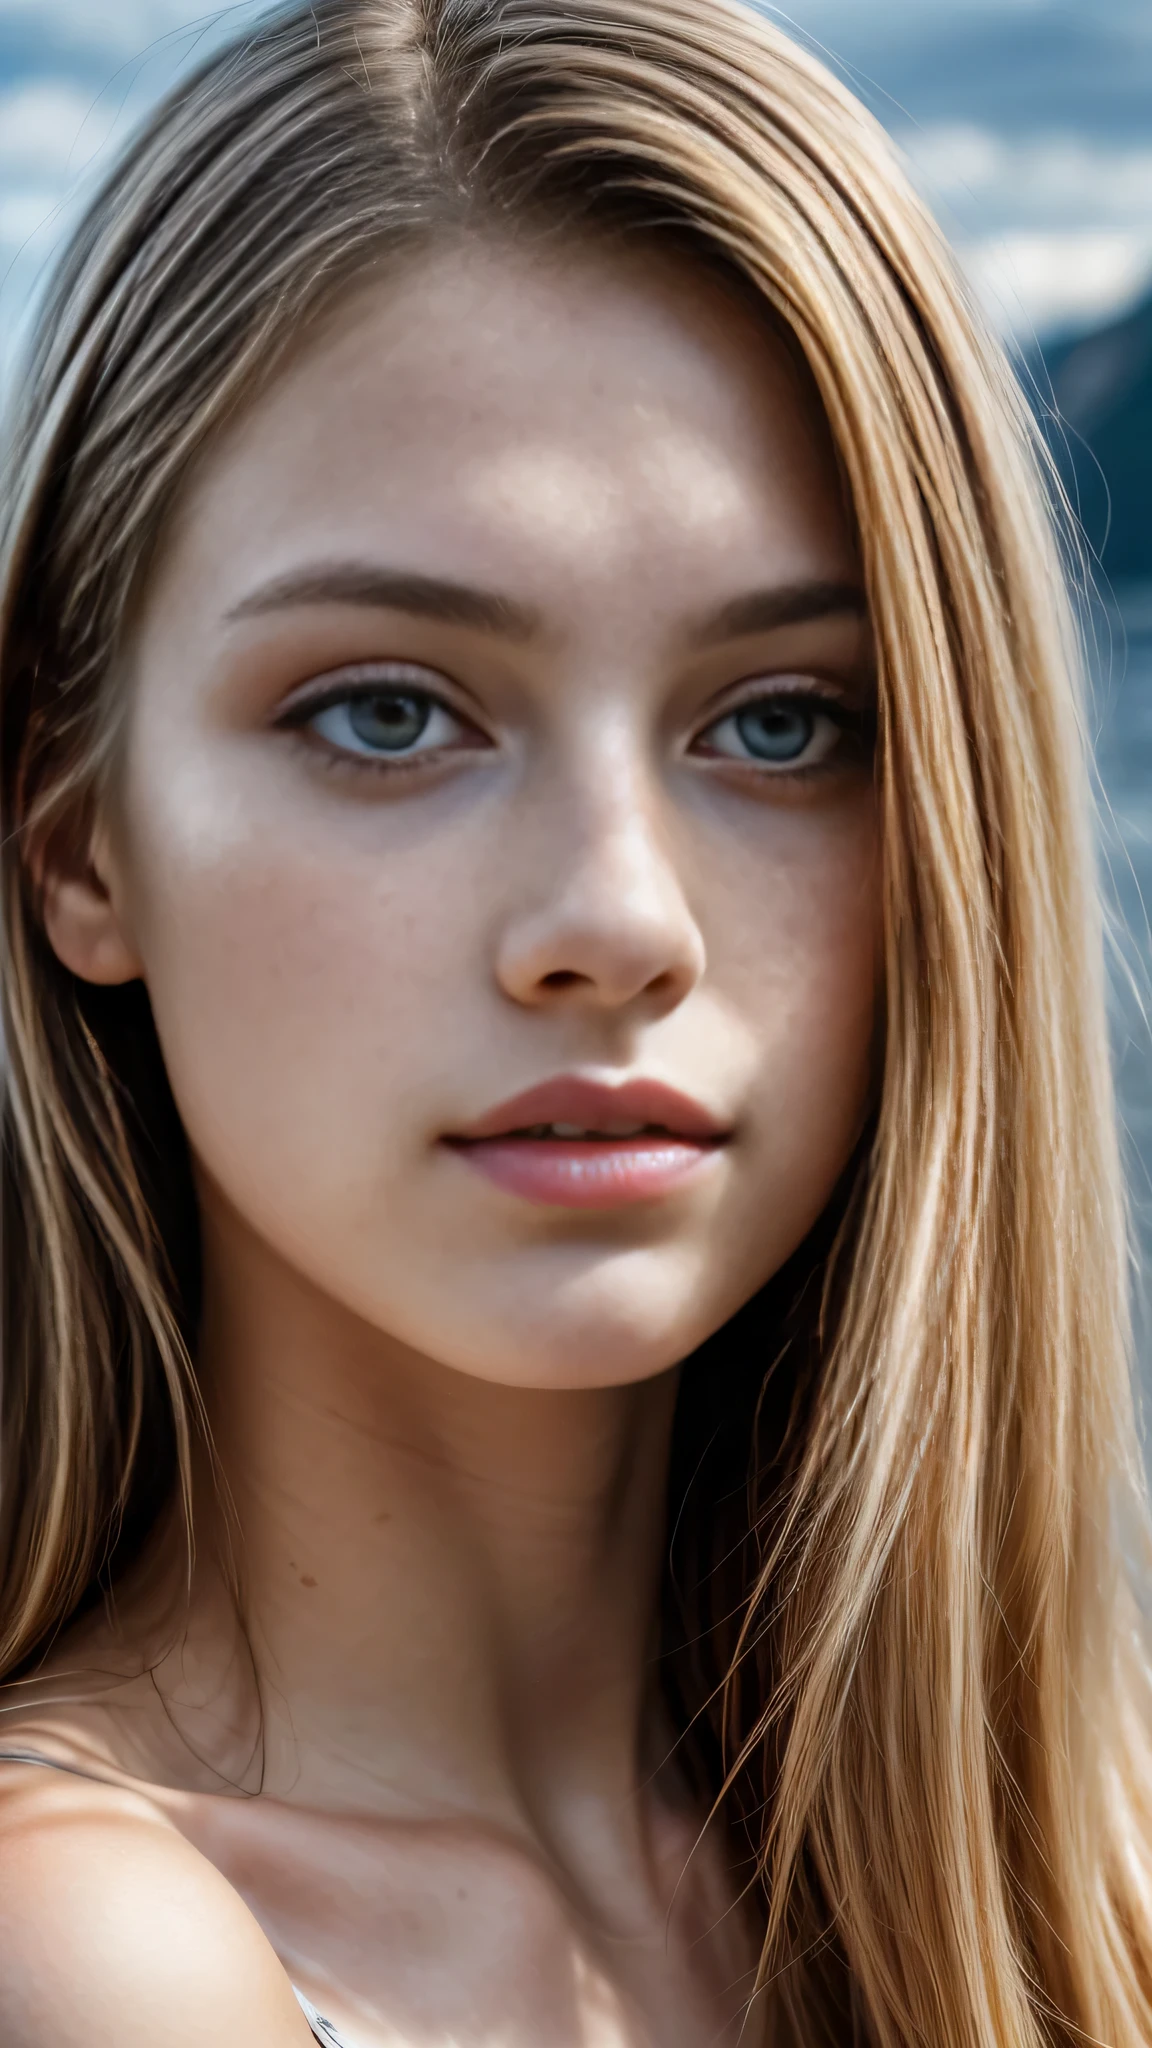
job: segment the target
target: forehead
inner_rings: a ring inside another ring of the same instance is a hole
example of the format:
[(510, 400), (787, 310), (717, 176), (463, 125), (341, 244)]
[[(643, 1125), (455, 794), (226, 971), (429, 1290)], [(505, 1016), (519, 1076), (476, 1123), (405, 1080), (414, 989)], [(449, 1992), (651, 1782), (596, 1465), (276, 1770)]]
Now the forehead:
[(289, 571), (302, 560), (378, 554), (393, 566), (465, 576), (544, 601), (564, 584), (576, 601), (581, 582), (626, 580), (639, 595), (654, 579), (721, 575), (738, 584), (768, 565), (783, 578), (845, 573), (853, 556), (829, 437), (811, 389), (782, 342), (743, 296), (689, 261), (627, 244), (526, 250), (476, 241), (406, 261), (396, 274), (353, 296), (288, 364), (206, 460), (175, 522), (167, 562), (182, 583), (209, 583), (223, 611), (256, 579)]

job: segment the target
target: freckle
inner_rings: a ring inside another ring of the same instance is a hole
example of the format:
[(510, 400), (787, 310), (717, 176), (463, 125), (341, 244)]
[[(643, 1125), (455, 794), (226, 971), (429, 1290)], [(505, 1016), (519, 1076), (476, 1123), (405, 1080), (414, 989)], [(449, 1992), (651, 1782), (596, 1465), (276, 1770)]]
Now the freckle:
[(393, 1518), (392, 1512), (384, 1511), (373, 1517), (374, 1524), (379, 1525), (389, 1523)]
[(311, 1588), (315, 1588), (318, 1582), (315, 1577), (304, 1573), (301, 1577), (301, 1583), (304, 1587)]

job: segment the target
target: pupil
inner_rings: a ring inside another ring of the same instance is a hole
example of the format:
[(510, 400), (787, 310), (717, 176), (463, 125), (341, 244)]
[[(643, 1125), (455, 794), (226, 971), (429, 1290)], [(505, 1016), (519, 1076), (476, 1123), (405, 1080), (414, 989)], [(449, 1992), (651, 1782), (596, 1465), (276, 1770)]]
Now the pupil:
[(812, 714), (802, 706), (777, 704), (762, 704), (747, 707), (737, 714), (736, 723), (742, 739), (750, 752), (760, 758), (788, 762), (798, 757), (809, 744), (812, 736)]
[(358, 738), (368, 745), (392, 751), (400, 751), (412, 745), (421, 735), (428, 724), (431, 708), (430, 703), (413, 695), (392, 694), (357, 697), (349, 705), (350, 723)]

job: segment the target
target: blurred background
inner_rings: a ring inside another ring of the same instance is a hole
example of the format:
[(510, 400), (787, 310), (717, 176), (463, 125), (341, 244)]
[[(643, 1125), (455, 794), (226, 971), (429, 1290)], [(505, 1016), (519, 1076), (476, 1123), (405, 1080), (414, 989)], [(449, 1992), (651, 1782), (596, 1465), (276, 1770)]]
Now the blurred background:
[[(1152, 905), (1152, 0), (795, 0), (764, 10), (827, 57), (895, 135), (957, 249), (987, 314), (1008, 343), (1051, 434), (1096, 560), (1093, 726), (1103, 794), (1103, 842), (1118, 914), (1113, 998), (1118, 1069), (1145, 1272), (1152, 1268), (1152, 1041), (1145, 1019), (1144, 989), (1152, 979), (1147, 905)], [(215, 45), (260, 16), (263, 0), (196, 13), (188, 0), (0, 0), (0, 406), (46, 266), (96, 178), (152, 103)], [(1147, 1316), (1141, 1352), (1152, 1363)]]

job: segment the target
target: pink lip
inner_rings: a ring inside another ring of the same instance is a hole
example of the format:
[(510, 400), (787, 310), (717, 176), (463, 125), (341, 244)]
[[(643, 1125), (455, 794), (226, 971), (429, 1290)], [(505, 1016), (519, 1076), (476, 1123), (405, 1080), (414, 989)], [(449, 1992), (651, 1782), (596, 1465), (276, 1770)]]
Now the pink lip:
[[(538, 1203), (572, 1208), (603, 1209), (659, 1198), (707, 1169), (727, 1134), (725, 1127), (697, 1102), (660, 1082), (639, 1080), (612, 1087), (571, 1076), (560, 1077), (507, 1100), (445, 1141), (459, 1156), (501, 1189)], [(566, 1123), (592, 1130), (623, 1121), (660, 1126), (627, 1138), (533, 1138), (524, 1134), (532, 1125)]]

